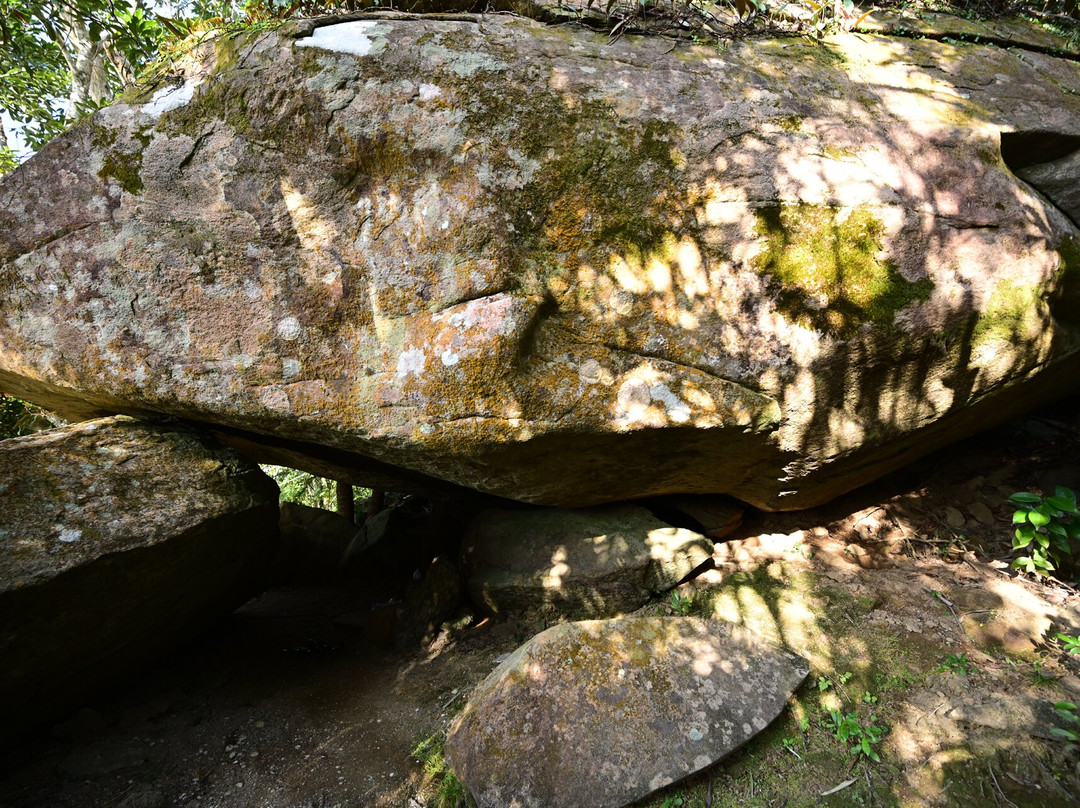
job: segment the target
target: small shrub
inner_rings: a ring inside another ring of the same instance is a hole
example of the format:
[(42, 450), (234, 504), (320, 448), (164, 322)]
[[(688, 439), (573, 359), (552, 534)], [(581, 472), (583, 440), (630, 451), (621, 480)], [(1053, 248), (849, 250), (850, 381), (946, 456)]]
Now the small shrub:
[(682, 616), (686, 616), (690, 614), (693, 605), (691, 599), (680, 594), (672, 590), (669, 601), (669, 606), (674, 613)]
[(950, 672), (957, 674), (972, 675), (976, 670), (974, 665), (968, 658), (964, 652), (959, 654), (949, 654), (941, 665), (937, 668), (937, 672)]
[(1080, 517), (1074, 492), (1064, 487), (1057, 487), (1054, 496), (1044, 498), (1029, 492), (1019, 492), (1012, 495), (1008, 501), (1017, 506), (1013, 516), (1013, 524), (1017, 525), (1013, 541), (1013, 550), (1029, 549), (1027, 554), (1012, 561), (1012, 567), (1037, 575), (1046, 575), (1064, 566), (1071, 570), (1074, 543), (1080, 540)]
[(862, 756), (879, 763), (880, 757), (875, 747), (879, 743), (887, 729), (885, 725), (877, 723), (876, 716), (871, 715), (864, 724), (854, 713), (843, 714), (836, 710), (830, 710), (828, 728), (836, 738), (845, 744), (850, 744), (849, 753), (857, 757)]

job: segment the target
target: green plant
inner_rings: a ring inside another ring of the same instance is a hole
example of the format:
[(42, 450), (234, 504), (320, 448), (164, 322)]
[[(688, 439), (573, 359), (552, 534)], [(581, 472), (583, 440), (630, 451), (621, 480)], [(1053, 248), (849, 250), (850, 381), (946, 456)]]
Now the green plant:
[(1080, 655), (1080, 636), (1071, 636), (1063, 633), (1059, 633), (1055, 636), (1060, 640), (1065, 651), (1070, 654), (1076, 655)]
[(959, 654), (949, 654), (941, 665), (937, 668), (937, 672), (950, 672), (957, 674), (972, 675), (976, 670), (974, 665), (968, 658), (964, 652)]
[(436, 808), (457, 808), (465, 805), (474, 806), (471, 797), (446, 763), (444, 752), (444, 736), (437, 734), (421, 740), (411, 752), (411, 756), (422, 764), (426, 778), (430, 779), (437, 790), (434, 798), (430, 805)]
[(681, 808), (686, 805), (686, 799), (681, 795), (668, 795), (661, 804), (660, 808)]
[(31, 434), (38, 431), (61, 425), (63, 421), (48, 411), (34, 404), (0, 393), (0, 439), (22, 436)]
[(686, 617), (690, 612), (692, 608), (692, 600), (688, 597), (682, 595), (676, 591), (672, 591), (669, 600), (669, 605), (673, 612)]
[(1032, 684), (1035, 686), (1044, 686), (1053, 684), (1057, 681), (1057, 677), (1043, 672), (1042, 667), (1043, 663), (1037, 660), (1032, 662)]
[[(292, 468), (272, 465), (262, 465), (261, 469), (276, 481), (279, 487), (281, 500), (329, 510), (336, 509), (336, 485), (335, 481)], [(354, 499), (365, 499), (371, 495), (370, 489), (362, 488), (354, 488)]]
[(860, 721), (857, 715), (852, 713), (844, 714), (836, 710), (829, 710), (829, 716), (830, 722), (828, 727), (835, 737), (845, 744), (851, 744), (848, 749), (849, 753), (857, 757), (864, 756), (876, 762), (880, 762), (880, 757), (874, 746), (880, 742), (882, 737), (887, 730), (885, 725), (877, 723), (876, 716), (871, 715), (865, 723)]
[(1057, 570), (1063, 565), (1071, 566), (1074, 543), (1080, 539), (1080, 517), (1074, 492), (1064, 487), (1057, 487), (1053, 496), (1044, 498), (1031, 492), (1019, 492), (1011, 495), (1008, 501), (1017, 506), (1013, 516), (1013, 524), (1017, 525), (1013, 541), (1013, 550), (1030, 549), (1028, 555), (1020, 556), (1012, 562), (1012, 567), (1037, 575), (1045, 575)]
[(1062, 701), (1054, 704), (1055, 711), (1067, 722), (1074, 725), (1077, 729), (1051, 728), (1050, 733), (1065, 742), (1073, 746), (1080, 746), (1080, 718), (1077, 714), (1077, 705), (1067, 701)]
[(817, 686), (820, 692), (824, 692), (831, 688), (833, 684), (832, 680), (827, 677), (821, 676), (817, 678)]
[(867, 704), (874, 705), (878, 703), (878, 698), (876, 695), (872, 695), (869, 691), (865, 691), (862, 701)]

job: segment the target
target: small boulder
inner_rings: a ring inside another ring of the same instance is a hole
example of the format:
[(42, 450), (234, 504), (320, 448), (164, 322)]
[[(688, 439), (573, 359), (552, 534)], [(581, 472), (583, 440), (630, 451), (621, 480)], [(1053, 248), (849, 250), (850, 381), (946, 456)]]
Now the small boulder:
[(619, 808), (715, 763), (765, 728), (782, 710), (789, 696), (809, 673), (806, 661), (729, 623), (691, 618), (637, 617), (556, 625), (533, 638), (495, 669), (476, 689), (451, 728), (445, 747), (449, 765), (471, 792), (479, 808)]
[(0, 591), (0, 741), (75, 708), (94, 691), (117, 682), (147, 662), (186, 641), (250, 597), (265, 579), (277, 536), (278, 488), (258, 467), (202, 435), (182, 427), (143, 424), (125, 416), (99, 420), (0, 442)]
[(639, 506), (618, 505), (586, 509), (488, 510), (478, 515), (468, 530), (463, 547), (466, 566), (471, 570), (467, 590), (475, 603), (495, 613), (553, 605), (564, 612), (586, 617), (606, 617), (640, 608), (653, 594), (672, 588), (691, 571), (711, 558), (713, 543), (694, 531), (669, 525)]
[(291, 502), (282, 502), (280, 506), (280, 539), (274, 565), (275, 569), (273, 578), (276, 583), (295, 583), (299, 584), (323, 582), (335, 579), (345, 550), (360, 528), (348, 518), (332, 511)]

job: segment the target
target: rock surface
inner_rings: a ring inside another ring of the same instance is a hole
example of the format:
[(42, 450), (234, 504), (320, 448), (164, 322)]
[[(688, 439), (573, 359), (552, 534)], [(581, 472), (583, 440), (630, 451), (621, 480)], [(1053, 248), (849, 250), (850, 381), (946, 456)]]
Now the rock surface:
[(728, 623), (687, 618), (636, 618), (564, 624), (547, 630), (521, 647), (476, 688), (446, 739), (446, 755), (454, 771), (470, 790), (479, 808), (549, 808), (619, 808), (715, 762), (764, 729), (782, 711), (788, 697), (809, 673), (805, 661)]
[(141, 664), (187, 640), (251, 596), (267, 571), (277, 535), (277, 486), (254, 465), (196, 433), (172, 427), (146, 425), (119, 416), (0, 442), (0, 657), (0, 714), (5, 715), (0, 735), (4, 739), (75, 706), (92, 691), (122, 680)]
[(346, 549), (360, 529), (352, 520), (336, 512), (292, 502), (281, 502), (280, 507), (280, 536), (274, 563), (273, 579), (275, 583), (305, 583), (324, 582), (335, 577)]
[(1072, 193), (1080, 133), (1080, 66), (1001, 28), (1013, 48), (877, 35), (732, 43), (723, 54), (657, 39), (618, 39), (508, 17), (462, 17), (456, 20), (365, 19), (331, 25), (310, 22), (216, 40), (72, 129), (0, 184), (0, 387), (71, 416), (154, 410), (213, 424), (271, 460), (286, 453), (328, 476), (362, 483), (388, 475), (443, 486), (448, 482), (536, 503), (571, 507), (667, 493), (726, 493), (767, 509), (796, 509), (819, 503), (1077, 383), (1080, 261)]
[(521, 611), (552, 604), (562, 613), (583, 617), (607, 617), (639, 608), (657, 593), (674, 587), (681, 579), (712, 556), (713, 543), (698, 533), (666, 524), (641, 507), (624, 505), (585, 509), (491, 510), (479, 514), (470, 526), (462, 546), (465, 563), (471, 570), (467, 586), (473, 602), (494, 612)]

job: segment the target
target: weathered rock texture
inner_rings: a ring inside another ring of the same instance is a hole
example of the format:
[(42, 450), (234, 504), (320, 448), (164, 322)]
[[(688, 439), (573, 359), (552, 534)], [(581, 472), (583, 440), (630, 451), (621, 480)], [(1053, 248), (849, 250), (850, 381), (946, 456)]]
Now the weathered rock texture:
[(482, 808), (580, 808), (618, 808), (714, 763), (762, 730), (782, 711), (788, 697), (809, 673), (804, 660), (728, 623), (687, 618), (629, 618), (565, 624), (548, 629), (521, 647), (478, 686), (452, 727), (446, 742), (447, 760)]
[(471, 523), (463, 545), (464, 562), (471, 572), (467, 585), (473, 602), (496, 612), (533, 609), (549, 605), (580, 617), (607, 617), (639, 608), (657, 593), (671, 588), (713, 554), (713, 543), (698, 533), (664, 523), (643, 508), (628, 505), (586, 509), (492, 510), (483, 512)]
[(130, 675), (138, 666), (189, 638), (248, 598), (267, 572), (277, 533), (277, 486), (254, 465), (202, 436), (174, 428), (147, 426), (124, 417), (94, 421), (0, 443), (0, 675), (0, 740), (76, 706), (93, 691)]
[(218, 39), (49, 145), (0, 186), (0, 387), (74, 416), (152, 409), (214, 424), (263, 455), (362, 483), (385, 475), (445, 481), (535, 503), (576, 506), (663, 493), (727, 493), (768, 509), (812, 506), (1075, 383), (1080, 266), (1072, 173), (1080, 139), (1080, 67), (1037, 50), (872, 35), (734, 43), (723, 53), (656, 40), (608, 37), (503, 17), (444, 20), (369, 19), (320, 27), (315, 22)]

